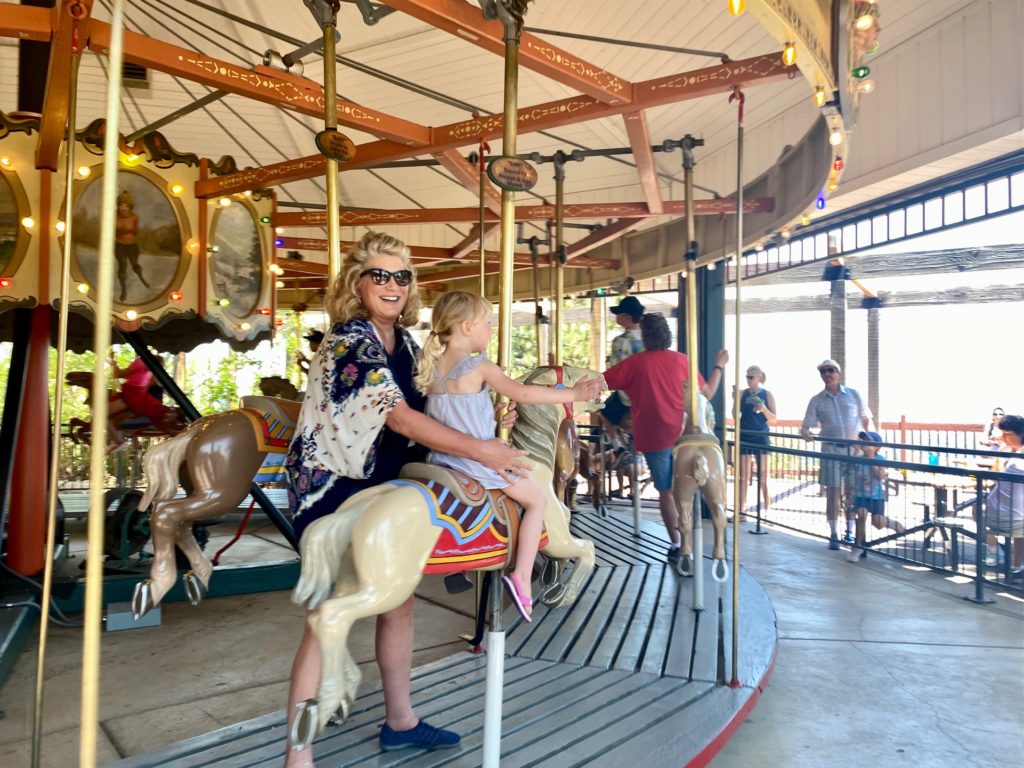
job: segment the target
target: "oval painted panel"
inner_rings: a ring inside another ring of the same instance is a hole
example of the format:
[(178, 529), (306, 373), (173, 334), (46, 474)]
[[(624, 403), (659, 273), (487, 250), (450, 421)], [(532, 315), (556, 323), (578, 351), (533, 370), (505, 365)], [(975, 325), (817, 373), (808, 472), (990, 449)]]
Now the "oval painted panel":
[(12, 187), (4, 175), (0, 173), (0, 275), (8, 276), (13, 272), (12, 265), (21, 231), (19, 209)]
[(211, 240), (218, 250), (210, 255), (211, 275), (216, 298), (228, 300), (227, 312), (237, 318), (247, 317), (255, 310), (261, 294), (263, 274), (262, 246), (257, 220), (253, 211), (243, 203), (235, 203), (219, 210), (213, 224), (213, 234)]
[[(117, 187), (118, 191), (114, 249), (115, 263), (113, 298), (115, 304), (134, 306), (149, 304), (169, 291), (183, 261), (183, 238), (177, 212), (163, 189), (141, 173), (118, 171)], [(87, 182), (74, 203), (72, 236), (74, 259), (83, 278), (91, 285), (96, 285), (98, 269), (97, 262), (101, 223), (102, 174), (98, 174)]]

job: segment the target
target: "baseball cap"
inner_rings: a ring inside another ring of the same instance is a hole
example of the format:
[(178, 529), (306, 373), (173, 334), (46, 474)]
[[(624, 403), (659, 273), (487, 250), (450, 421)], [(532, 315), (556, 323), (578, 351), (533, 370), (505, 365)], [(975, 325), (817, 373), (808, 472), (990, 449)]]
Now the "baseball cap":
[(303, 337), (313, 343), (321, 343), (323, 340), (325, 335), (322, 331), (316, 330), (312, 330)]
[(862, 431), (858, 434), (858, 438), (863, 441), (868, 441), (882, 443), (883, 439), (877, 432), (871, 431)]
[(822, 368), (831, 367), (835, 368), (838, 372), (842, 372), (841, 366), (835, 361), (831, 359), (826, 359), (820, 363), (817, 367), (818, 370), (821, 370)]
[(626, 313), (632, 315), (641, 315), (645, 312), (645, 308), (635, 296), (626, 296), (620, 303), (610, 308), (610, 312), (614, 314)]

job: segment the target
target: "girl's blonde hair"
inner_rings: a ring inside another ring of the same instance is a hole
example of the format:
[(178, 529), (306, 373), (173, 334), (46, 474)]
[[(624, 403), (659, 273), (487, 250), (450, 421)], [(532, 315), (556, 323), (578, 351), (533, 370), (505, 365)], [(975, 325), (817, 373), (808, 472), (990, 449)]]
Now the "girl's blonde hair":
[(451, 291), (442, 295), (434, 307), (431, 322), (431, 331), (420, 353), (417, 373), (414, 382), (420, 392), (427, 394), (432, 390), (439, 361), (457, 326), (464, 321), (476, 323), (491, 315), (491, 306), (485, 298), (479, 295), (464, 291)]
[(420, 306), (416, 269), (412, 262), (409, 248), (400, 240), (387, 234), (370, 231), (350, 250), (343, 262), (341, 272), (330, 287), (324, 300), (324, 306), (330, 317), (332, 324), (346, 322), (354, 317), (368, 318), (368, 313), (362, 303), (359, 291), (359, 282), (368, 262), (374, 257), (381, 255), (397, 257), (402, 260), (404, 269), (411, 271), (412, 279), (408, 288), (408, 299), (399, 319), (399, 324), (405, 327), (412, 327), (418, 322)]

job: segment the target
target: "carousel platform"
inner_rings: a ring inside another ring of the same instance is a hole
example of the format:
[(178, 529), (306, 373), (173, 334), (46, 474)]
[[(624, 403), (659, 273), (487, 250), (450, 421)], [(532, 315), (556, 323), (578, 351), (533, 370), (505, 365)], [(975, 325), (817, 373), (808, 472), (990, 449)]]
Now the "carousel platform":
[[(679, 579), (663, 560), (667, 543), (662, 526), (643, 520), (639, 539), (634, 538), (631, 520), (614, 514), (605, 518), (586, 513), (574, 515), (574, 530), (596, 542), (599, 562), (580, 599), (569, 609), (550, 610), (538, 605), (532, 623), (523, 622), (511, 608), (503, 616), (507, 630), (501, 766), (622, 766), (643, 757), (647, 768), (706, 765), (756, 704), (774, 666), (777, 638), (774, 608), (760, 585), (743, 569), (740, 576), (740, 649), (736, 683), (731, 686), (731, 589), (728, 583), (722, 593), (710, 577), (710, 561), (705, 559), (705, 611), (694, 612), (692, 579)], [(380, 687), (368, 687), (359, 698), (347, 723), (327, 730), (316, 743), (318, 766), (480, 766), (486, 658), (466, 651), (413, 670), (413, 699), (421, 717), (457, 730), (464, 737), (460, 749), (431, 752), (408, 750), (384, 753), (378, 748), (378, 728), (384, 716)], [(151, 766), (267, 767), (281, 765), (284, 746), (284, 710), (113, 763), (120, 768)]]

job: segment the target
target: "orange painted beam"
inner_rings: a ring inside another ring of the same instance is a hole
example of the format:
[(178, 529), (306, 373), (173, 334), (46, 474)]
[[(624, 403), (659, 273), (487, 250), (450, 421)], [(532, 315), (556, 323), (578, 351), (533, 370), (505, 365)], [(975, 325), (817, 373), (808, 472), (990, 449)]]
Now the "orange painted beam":
[[(280, 249), (293, 250), (301, 250), (323, 252), (327, 252), (328, 240), (321, 238), (306, 238), (284, 237), (279, 236), (275, 238)], [(453, 259), (449, 248), (426, 246), (409, 246), (411, 254), (418, 263), (422, 261), (444, 261)], [(356, 243), (352, 241), (341, 241), (342, 250), (353, 247)], [(282, 262), (296, 263), (296, 260), (282, 259)]]
[(62, 0), (52, 10), (53, 35), (51, 41), (43, 106), (36, 152), (35, 165), (37, 169), (56, 171), (60, 146), (66, 134), (68, 113), (70, 104), (70, 72), (72, 57), (80, 56), (88, 37), (93, 0)]
[[(750, 86), (786, 79), (799, 70), (782, 64), (778, 52), (739, 61), (722, 64), (634, 84), (634, 103), (630, 105), (609, 105), (587, 96), (579, 96), (518, 109), (518, 131), (520, 135), (648, 108), (732, 91), (734, 85)], [(502, 136), (504, 120), (500, 113), (431, 129), (431, 145), (417, 149), (387, 140), (369, 142), (358, 146), (355, 159), (341, 165), (341, 171), (361, 169), (382, 163), (454, 149), (478, 142), (482, 134), (485, 141)], [(202, 198), (231, 194), (259, 187), (267, 187), (324, 175), (324, 158), (318, 154), (223, 176), (196, 184), (195, 195)]]
[[(632, 100), (632, 84), (529, 33), (522, 33), (520, 41), (519, 62), (521, 66), (549, 77), (573, 89), (609, 104), (626, 104)], [(504, 56), (504, 29), (501, 21), (484, 19), (479, 7), (463, 0), (389, 0), (386, 5), (498, 55)]]
[(654, 213), (660, 213), (663, 209), (663, 201), (658, 181), (657, 171), (651, 146), (651, 140), (645, 112), (639, 111), (624, 113), (623, 119), (632, 150), (645, 200), (650, 210)]
[[(567, 247), (567, 266), (597, 266), (596, 262), (604, 262), (608, 261), (585, 256), (586, 253), (637, 228), (643, 223), (643, 219), (621, 219), (591, 233), (582, 239), (572, 244)], [(613, 262), (614, 266), (605, 268), (612, 268), (616, 269), (621, 265), (617, 262)]]
[[(264, 67), (249, 69), (125, 30), (125, 60), (224, 91), (317, 117), (324, 115), (324, 96), (322, 87), (313, 81)], [(357, 104), (338, 99), (337, 123), (395, 141), (405, 147), (427, 145), (432, 141), (428, 127), (397, 118)], [(102, 22), (93, 22), (89, 45), (92, 50), (106, 54), (110, 38), (110, 25)]]
[[(342, 226), (354, 226), (435, 223), (468, 223), (479, 219), (479, 209), (471, 207), (457, 208), (373, 210), (360, 209), (356, 210), (340, 209), (339, 216)], [(663, 215), (674, 216), (685, 215), (685, 201), (669, 201), (664, 203), (663, 212), (653, 213), (644, 202), (569, 204), (564, 206), (563, 215), (565, 219), (646, 218)], [(272, 219), (273, 226), (326, 226), (327, 211), (282, 213)], [(735, 199), (702, 199), (694, 201), (695, 215), (717, 215), (735, 212)], [(516, 221), (542, 221), (554, 219), (556, 210), (554, 205), (535, 205), (516, 207)], [(774, 198), (750, 198), (744, 200), (744, 210), (748, 213), (771, 211), (774, 207)], [(494, 222), (499, 217), (488, 212), (487, 219)]]
[(11, 3), (0, 3), (0, 36), (24, 40), (41, 41), (49, 41), (53, 33), (52, 9), (27, 6)]
[[(475, 258), (479, 259), (480, 226), (476, 223), (467, 237), (451, 249), (451, 258), (461, 260), (471, 255)], [(494, 231), (500, 227), (500, 222), (493, 222), (485, 226), (483, 236), (486, 240)]]
[[(480, 173), (477, 167), (471, 164), (455, 150), (447, 150), (433, 155), (454, 177), (457, 181), (479, 199), (480, 187)], [(487, 209), (500, 216), (501, 208), (501, 196), (488, 179), (485, 178), (484, 187), (484, 204)]]

